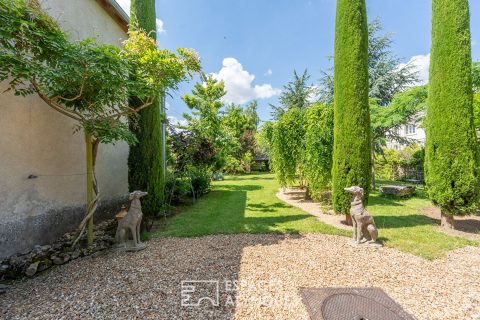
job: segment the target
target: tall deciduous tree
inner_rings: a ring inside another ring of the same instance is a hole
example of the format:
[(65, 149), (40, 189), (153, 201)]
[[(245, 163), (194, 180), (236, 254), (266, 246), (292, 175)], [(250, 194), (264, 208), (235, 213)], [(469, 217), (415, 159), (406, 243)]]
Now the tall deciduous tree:
[(223, 139), (221, 132), (221, 112), (224, 107), (224, 104), (222, 100), (226, 93), (225, 90), (224, 83), (210, 76), (202, 83), (196, 83), (191, 95), (187, 94), (182, 97), (182, 98), (186, 105), (193, 111), (192, 114), (183, 114), (188, 123), (188, 129), (191, 131), (198, 131), (202, 137), (206, 138), (214, 143), (215, 147), (221, 148)]
[(226, 133), (222, 131), (222, 124), (221, 113), (224, 108), (223, 98), (226, 94), (223, 81), (219, 81), (210, 76), (200, 83), (196, 83), (191, 94), (185, 94), (182, 98), (186, 105), (192, 110), (192, 114), (183, 114), (187, 122), (186, 129), (194, 133), (200, 137), (208, 140), (215, 147), (215, 164), (212, 168), (216, 171), (220, 169), (224, 164), (225, 152), (231, 152), (232, 149), (238, 149), (237, 145), (231, 145), (233, 135), (230, 131)]
[(426, 170), (426, 179), (429, 195), (433, 202), (442, 208), (442, 225), (453, 228), (453, 216), (469, 212), (475, 207), (478, 193), (477, 148), (473, 123), (472, 90), (470, 17), (468, 0), (433, 0), (432, 7), (432, 38), (429, 92), (427, 111)]
[[(337, 0), (334, 66), (334, 142), (333, 165), (332, 173), (333, 179), (333, 203), (335, 212), (349, 214), (351, 196), (344, 191), (345, 187), (357, 185), (365, 189), (365, 199), (368, 199), (371, 173), (371, 139), (369, 105), (368, 62), (368, 32), (365, 0)], [(351, 219), (347, 214), (347, 220)]]
[[(164, 200), (164, 194), (165, 174), (163, 164), (163, 143), (162, 138), (163, 122), (165, 117), (160, 108), (160, 99), (157, 98), (154, 102), (152, 107), (141, 111), (139, 115), (138, 123), (133, 123), (130, 125), (131, 129), (135, 134), (138, 140), (138, 144), (130, 148), (128, 163), (129, 170), (128, 174), (129, 188), (131, 191), (136, 190), (148, 191), (148, 197), (145, 197), (142, 202), (142, 208), (144, 213), (149, 216), (153, 216), (159, 214), (163, 208)], [(130, 30), (140, 28), (149, 34), (152, 38), (156, 39), (156, 27), (155, 0), (131, 0)], [(134, 109), (139, 103), (138, 98), (133, 95), (130, 99), (130, 104)]]

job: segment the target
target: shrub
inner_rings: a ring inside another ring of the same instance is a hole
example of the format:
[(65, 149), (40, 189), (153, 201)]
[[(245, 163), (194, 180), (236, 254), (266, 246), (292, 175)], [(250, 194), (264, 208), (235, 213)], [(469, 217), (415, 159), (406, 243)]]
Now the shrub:
[(250, 173), (251, 172), (251, 168), (253, 161), (253, 156), (251, 152), (249, 151), (243, 155), (241, 162), (243, 168), (246, 173)]
[(240, 160), (236, 159), (233, 155), (228, 155), (225, 157), (225, 161), (223, 167), (226, 173), (231, 174), (235, 174), (244, 173), (244, 169)]
[(279, 120), (273, 125), (272, 142), (270, 153), (272, 167), (281, 186), (286, 186), (295, 182), (298, 167), (301, 161), (303, 146), (304, 127), (303, 120), (303, 111), (299, 108), (292, 108), (283, 114)]
[(424, 149), (415, 144), (414, 145), (408, 146), (401, 150), (389, 149), (384, 149), (382, 155), (377, 155), (377, 158), (375, 162), (375, 171), (379, 179), (392, 180), (401, 179), (404, 175), (399, 172), (399, 170), (405, 171), (412, 170), (423, 172), (424, 162)]
[(265, 162), (263, 161), (259, 162), (253, 162), (252, 167), (251, 165), (251, 170), (255, 172), (265, 172), (269, 171), (269, 170)]
[(180, 204), (183, 199), (187, 197), (191, 189), (189, 181), (181, 175), (175, 174), (171, 172), (168, 172), (166, 177), (165, 186), (165, 201), (167, 205), (173, 205)]
[(333, 106), (329, 105), (315, 104), (306, 110), (304, 117), (305, 132), (304, 141), (305, 146), (302, 158), (303, 162), (302, 166), (306, 183), (309, 189), (310, 196), (316, 199), (320, 200), (323, 191), (328, 190), (331, 186), (332, 155), (333, 151)]
[(211, 188), (211, 173), (207, 169), (199, 167), (192, 167), (188, 172), (188, 176), (190, 183), (191, 187), (188, 195), (196, 199), (209, 192)]

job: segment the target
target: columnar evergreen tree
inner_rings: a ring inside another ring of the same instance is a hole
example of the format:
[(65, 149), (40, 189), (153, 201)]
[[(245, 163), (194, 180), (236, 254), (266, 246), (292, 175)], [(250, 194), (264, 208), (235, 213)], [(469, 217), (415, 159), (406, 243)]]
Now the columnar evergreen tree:
[[(129, 187), (130, 191), (137, 190), (148, 191), (148, 196), (142, 199), (142, 209), (145, 214), (150, 216), (157, 215), (162, 209), (164, 198), (164, 181), (162, 129), (164, 118), (160, 108), (160, 99), (156, 99), (152, 107), (142, 110), (139, 114), (138, 122), (131, 124), (131, 128), (138, 140), (138, 144), (130, 148), (128, 163), (129, 170), (128, 175)], [(156, 39), (156, 29), (155, 0), (131, 0), (130, 29), (140, 28), (147, 32), (152, 38)], [(130, 97), (130, 106), (135, 107), (139, 102), (136, 97)]]
[(426, 169), (426, 179), (429, 195), (433, 202), (442, 208), (442, 226), (453, 227), (453, 216), (469, 212), (475, 207), (478, 191), (477, 156), (475, 134), (473, 123), (472, 96), (471, 43), (468, 0), (433, 0), (432, 27), (432, 38), (429, 92), (427, 112)]
[(474, 62), (472, 66), (473, 89), (473, 107), (474, 123), (475, 129), (476, 131), (480, 131), (480, 62)]
[[(356, 184), (365, 189), (365, 199), (368, 199), (371, 173), (371, 149), (370, 130), (368, 68), (368, 39), (367, 20), (365, 0), (337, 0), (334, 66), (334, 146), (332, 175), (333, 179), (333, 203), (335, 212), (349, 214), (351, 196), (342, 189)], [(351, 218), (347, 214), (347, 220)]]

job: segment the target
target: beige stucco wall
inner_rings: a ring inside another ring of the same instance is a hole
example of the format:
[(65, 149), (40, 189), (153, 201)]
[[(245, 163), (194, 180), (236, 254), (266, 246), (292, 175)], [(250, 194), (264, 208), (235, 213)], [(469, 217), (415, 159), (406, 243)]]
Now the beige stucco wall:
[[(66, 231), (73, 228), (81, 215), (85, 201), (85, 150), (82, 132), (73, 134), (74, 122), (50, 108), (36, 96), (17, 97), (10, 93), (0, 93), (0, 257), (24, 250), (40, 242), (46, 242)], [(119, 26), (103, 9), (95, 0), (41, 0), (42, 6), (72, 38), (76, 40), (94, 36), (98, 41), (119, 45), (126, 35)], [(114, 145), (101, 145), (98, 156), (97, 172), (102, 198), (107, 200), (116, 198), (127, 193), (127, 167), (128, 147), (124, 142)], [(0, 87), (0, 92), (4, 92), (5, 82)], [(49, 236), (41, 235), (47, 231), (51, 231)], [(34, 174), (37, 178), (29, 179)]]

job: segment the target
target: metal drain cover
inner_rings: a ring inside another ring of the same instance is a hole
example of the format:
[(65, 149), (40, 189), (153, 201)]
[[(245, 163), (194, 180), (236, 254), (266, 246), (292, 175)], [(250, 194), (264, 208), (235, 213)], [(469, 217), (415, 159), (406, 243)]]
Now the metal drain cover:
[(312, 320), (414, 320), (414, 318), (404, 311), (402, 307), (396, 303), (382, 290), (378, 288), (325, 288), (321, 289), (315, 288), (301, 288), (301, 293), (303, 301), (306, 306)]

